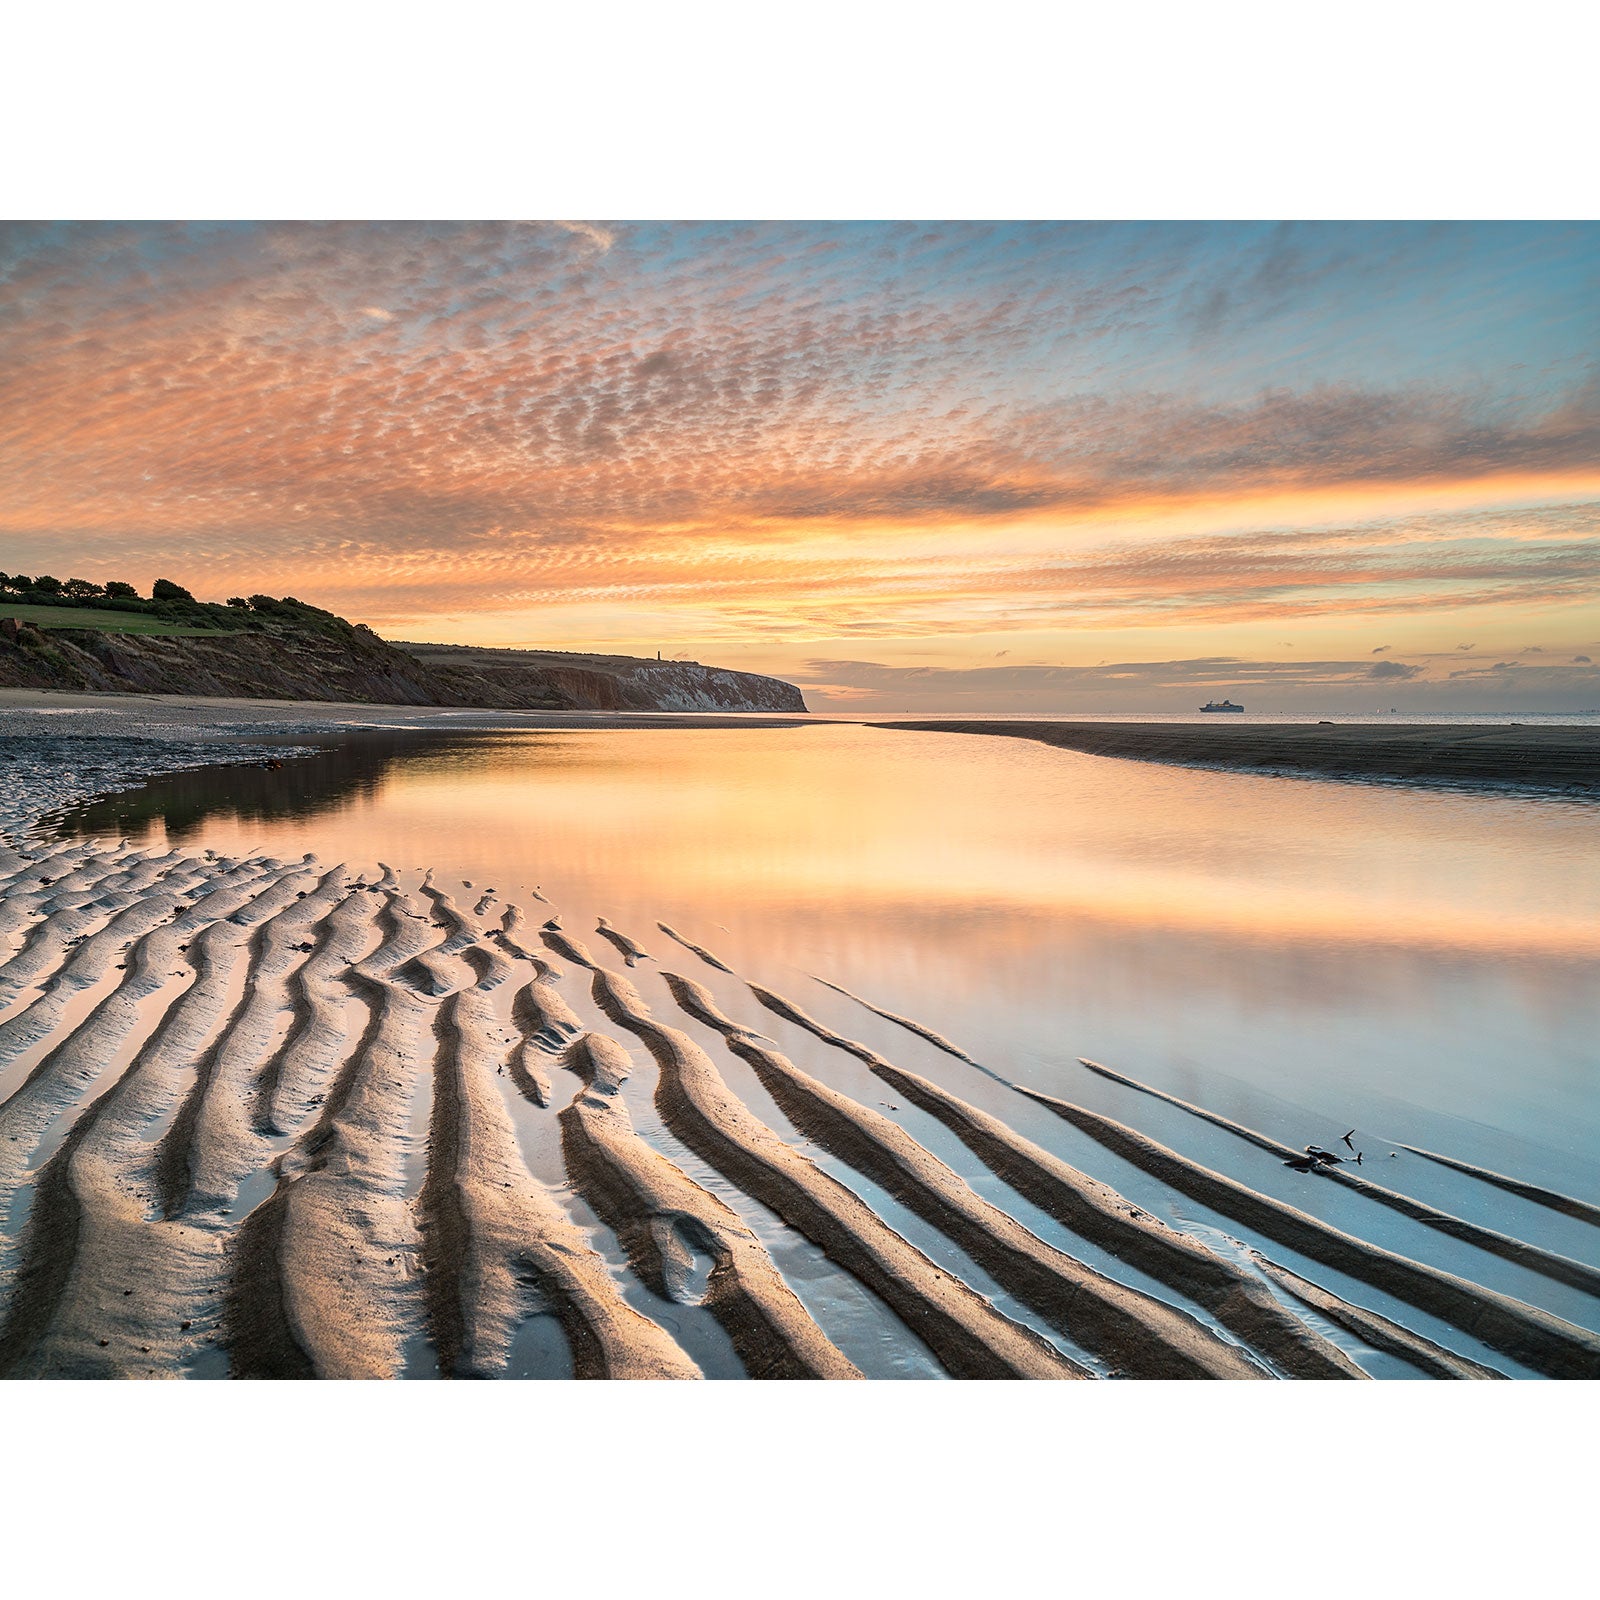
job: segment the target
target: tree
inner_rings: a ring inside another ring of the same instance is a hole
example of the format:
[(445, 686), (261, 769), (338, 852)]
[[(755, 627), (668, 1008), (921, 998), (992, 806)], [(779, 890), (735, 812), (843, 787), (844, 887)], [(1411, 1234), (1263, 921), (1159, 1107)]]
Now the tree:
[(249, 601), (243, 597), (236, 596), (229, 597), (226, 603), (229, 607), (243, 609), (249, 609)]
[(32, 580), (24, 575), (18, 574), (11, 576), (6, 586), (16, 592), (24, 592), (32, 588)]
[(67, 595), (76, 598), (85, 598), (103, 595), (105, 591), (101, 585), (81, 578), (70, 578), (65, 583), (64, 590)]
[(32, 586), (35, 590), (49, 594), (61, 594), (63, 587), (61, 580), (49, 575), (40, 575), (33, 580)]
[(105, 592), (108, 597), (118, 599), (138, 599), (137, 589), (129, 583), (118, 581), (110, 581), (105, 586)]
[(156, 580), (152, 590), (152, 598), (158, 601), (167, 600), (178, 600), (193, 601), (193, 596), (187, 589), (166, 579), (162, 578)]

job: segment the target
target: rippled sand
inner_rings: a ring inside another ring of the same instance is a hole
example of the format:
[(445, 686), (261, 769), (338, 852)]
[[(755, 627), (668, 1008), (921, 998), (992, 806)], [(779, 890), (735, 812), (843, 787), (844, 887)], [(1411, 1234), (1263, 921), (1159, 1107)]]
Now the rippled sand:
[[(1600, 1335), (1426, 1259), (1383, 1248), (1068, 1098), (1007, 1081), (919, 1020), (862, 1002), (917, 1042), (1005, 1085), (1003, 1105), (1047, 1109), (1125, 1163), (1294, 1254), (1298, 1268), (1167, 1223), (951, 1088), (836, 1030), (780, 989), (750, 981), (692, 932), (573, 920), (549, 902), (518, 906), (463, 881), (299, 860), (73, 844), (0, 855), (0, 1372), (12, 1376), (631, 1377), (1365, 1377), (1351, 1350), (1382, 1350), (1409, 1376), (1600, 1376)], [(1308, 1175), (1557, 1283), (1592, 1302), (1600, 1293), (1594, 1268), (1414, 1199), (1353, 1162)], [(1094, 1064), (1086, 1066), (1275, 1157), (1297, 1155), (1245, 1125)], [(997, 1183), (970, 1181), (896, 1119), (900, 1102), (914, 1104)], [(823, 1048), (812, 1071), (735, 1013), (736, 992)], [(1595, 1225), (1587, 1202), (1463, 1163), (1467, 1177)], [(1417, 1312), (1438, 1336), (1360, 1303), (1364, 1285)], [(670, 1004), (648, 1002), (634, 979), (655, 962)]]

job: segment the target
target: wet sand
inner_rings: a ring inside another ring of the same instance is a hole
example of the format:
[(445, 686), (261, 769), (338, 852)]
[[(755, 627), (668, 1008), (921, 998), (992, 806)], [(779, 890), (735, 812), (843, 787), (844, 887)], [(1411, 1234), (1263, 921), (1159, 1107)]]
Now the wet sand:
[(336, 732), (351, 729), (519, 729), (754, 726), (791, 726), (813, 720), (804, 714), (725, 712), (533, 711), (390, 705), (361, 702), (332, 702), (136, 694), (106, 694), (0, 687), (0, 731), (9, 734), (39, 730), (150, 737), (171, 730), (229, 735), (251, 728)]
[[(1215, 1250), (1031, 1142), (999, 1118), (817, 1020), (788, 995), (745, 979), (714, 951), (662, 927), (680, 951), (927, 1111), (1008, 1187), (983, 1196), (904, 1127), (792, 1060), (684, 970), (661, 973), (672, 1007), (658, 1016), (623, 970), (654, 958), (629, 930), (598, 918), (591, 943), (546, 902), (535, 915), (485, 889), (459, 899), (436, 881), (321, 862), (70, 843), (0, 853), (0, 1376), (500, 1377), (529, 1338), (555, 1338), (570, 1376), (659, 1379), (707, 1376), (708, 1327), (726, 1342), (729, 1377), (855, 1379), (863, 1374), (830, 1333), (827, 1287), (793, 1279), (785, 1232), (879, 1305), (887, 1327), (952, 1377), (1362, 1378), (1366, 1373), (1322, 1330), (1337, 1325), (1430, 1377), (1482, 1380), (1502, 1373), (1351, 1299), (1350, 1283), (1371, 1285), (1547, 1376), (1600, 1376), (1600, 1336), (1533, 1306), (1354, 1236), (1185, 1159), (1133, 1130), (1019, 1083), (1006, 1088), (1071, 1120), (1129, 1160), (1337, 1274), (1333, 1284)], [(1498, 1233), (1474, 1242), (1547, 1271), (1570, 1267)], [(653, 1102), (627, 1101), (631, 1040), (655, 1070)], [(1073, 1254), (1077, 1238), (1138, 1270), (1140, 1284), (1120, 1280)], [(1068, 1229), (1068, 1247), (1045, 1242), (1022, 1220), (1021, 1198)], [(929, 1026), (864, 1002), (878, 1016), (970, 1062)], [(788, 1129), (739, 1092), (736, 1064), (751, 1069)], [(907, 1235), (906, 1215), (951, 1247), (937, 1262)], [(1265, 1137), (1185, 1101), (1182, 1108), (1258, 1145)], [(1386, 1205), (1396, 1196), (1342, 1168), (1338, 1180)], [(1433, 1212), (1430, 1225), (1459, 1233), (1458, 1219)], [(586, 1029), (572, 1001), (606, 1020)], [(752, 1229), (751, 1204), (776, 1220)]]
[(1219, 716), (1206, 724), (1034, 722), (1008, 721), (897, 721), (876, 724), (891, 729), (1025, 738), (1088, 754), (1201, 767), (1350, 779), (1386, 780), (1433, 786), (1513, 789), (1600, 797), (1600, 726), (1380, 724), (1250, 724)]

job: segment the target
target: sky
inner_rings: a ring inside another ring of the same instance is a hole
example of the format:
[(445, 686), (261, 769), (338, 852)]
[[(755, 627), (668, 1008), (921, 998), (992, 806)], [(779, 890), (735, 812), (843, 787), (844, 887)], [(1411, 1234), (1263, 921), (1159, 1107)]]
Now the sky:
[(770, 672), (803, 685), (814, 710), (1180, 712), (1224, 693), (1264, 711), (1600, 709), (1600, 224), (698, 224), (516, 221), (490, 223), (0, 224), (0, 568), (139, 584), (170, 576), (204, 598), (287, 592), (402, 639), (622, 651)]

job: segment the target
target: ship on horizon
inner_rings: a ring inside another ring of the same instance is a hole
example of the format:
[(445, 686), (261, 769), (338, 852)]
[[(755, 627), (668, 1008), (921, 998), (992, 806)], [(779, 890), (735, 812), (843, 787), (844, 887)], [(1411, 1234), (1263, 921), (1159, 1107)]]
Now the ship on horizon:
[(1240, 704), (1236, 704), (1227, 698), (1221, 702), (1209, 701), (1199, 709), (1203, 712), (1210, 713), (1242, 713), (1245, 708)]

